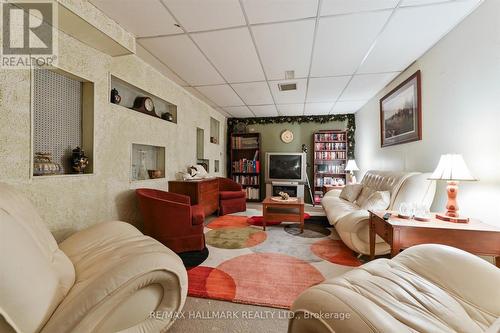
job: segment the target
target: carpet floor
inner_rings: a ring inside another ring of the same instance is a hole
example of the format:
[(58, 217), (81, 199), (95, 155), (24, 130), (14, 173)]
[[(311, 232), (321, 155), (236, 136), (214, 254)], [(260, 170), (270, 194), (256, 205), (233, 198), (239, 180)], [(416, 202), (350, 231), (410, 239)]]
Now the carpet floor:
[(188, 269), (189, 288), (188, 295), (198, 297), (279, 308), (289, 309), (295, 298), (304, 290), (327, 279), (340, 275), (361, 263), (355, 256), (342, 242), (334, 230), (327, 225), (315, 222), (306, 222), (304, 233), (300, 233), (300, 226), (296, 223), (284, 223), (274, 226), (269, 226), (264, 233), (261, 226), (255, 226), (248, 223), (248, 216), (261, 215), (259, 210), (249, 209), (243, 213), (223, 216), (211, 220), (205, 227), (206, 242), (209, 253), (208, 257), (201, 265)]

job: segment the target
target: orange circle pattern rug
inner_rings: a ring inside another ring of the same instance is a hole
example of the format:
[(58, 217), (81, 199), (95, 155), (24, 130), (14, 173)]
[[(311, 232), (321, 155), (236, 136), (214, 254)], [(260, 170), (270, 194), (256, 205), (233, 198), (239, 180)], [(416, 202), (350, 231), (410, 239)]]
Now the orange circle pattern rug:
[(201, 265), (188, 269), (188, 296), (216, 299), (240, 303), (289, 309), (299, 294), (308, 288), (330, 278), (338, 276), (351, 269), (362, 264), (351, 250), (344, 245), (333, 228), (306, 222), (304, 233), (300, 233), (299, 224), (287, 223), (267, 227), (265, 232), (258, 226), (253, 225), (246, 215), (226, 215), (212, 220), (205, 228), (206, 245), (209, 250), (209, 256)]

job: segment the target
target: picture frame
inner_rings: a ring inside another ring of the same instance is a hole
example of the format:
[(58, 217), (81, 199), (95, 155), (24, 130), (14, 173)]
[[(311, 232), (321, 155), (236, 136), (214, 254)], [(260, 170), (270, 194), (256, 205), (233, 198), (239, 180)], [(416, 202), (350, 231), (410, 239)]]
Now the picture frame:
[(331, 177), (323, 177), (323, 184), (326, 185), (332, 185), (333, 183), (333, 178)]
[(422, 140), (422, 116), (421, 93), (421, 72), (419, 70), (383, 97), (380, 101), (380, 121), (381, 147), (385, 147), (395, 145)]

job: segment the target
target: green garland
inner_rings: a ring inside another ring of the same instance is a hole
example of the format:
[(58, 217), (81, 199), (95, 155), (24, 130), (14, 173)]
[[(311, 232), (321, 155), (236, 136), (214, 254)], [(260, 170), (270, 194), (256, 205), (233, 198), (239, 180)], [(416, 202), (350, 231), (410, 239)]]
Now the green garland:
[(296, 123), (300, 124), (313, 122), (321, 124), (334, 121), (347, 121), (346, 129), (348, 138), (348, 159), (354, 159), (355, 145), (355, 133), (356, 127), (354, 114), (335, 114), (333, 115), (303, 116), (290, 116), (268, 117), (240, 118), (228, 118), (227, 122), (228, 128), (228, 138), (227, 142), (231, 143), (230, 136), (234, 131), (234, 127), (239, 123), (243, 123), (246, 125), (251, 125), (258, 124), (263, 125), (267, 124)]

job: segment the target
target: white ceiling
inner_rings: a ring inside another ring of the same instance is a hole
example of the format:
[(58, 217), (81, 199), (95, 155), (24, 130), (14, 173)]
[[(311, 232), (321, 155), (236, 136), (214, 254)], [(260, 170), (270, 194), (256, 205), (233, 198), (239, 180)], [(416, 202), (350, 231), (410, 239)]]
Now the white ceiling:
[[(137, 37), (137, 54), (181, 86), (228, 116), (243, 117), (289, 115), (317, 115), (356, 112), (402, 71), (423, 54), (480, 4), (480, 0), (89, 0), (97, 7)], [(297, 91), (279, 91), (278, 83), (297, 83)], [(286, 79), (285, 71), (295, 71), (295, 79)]]

